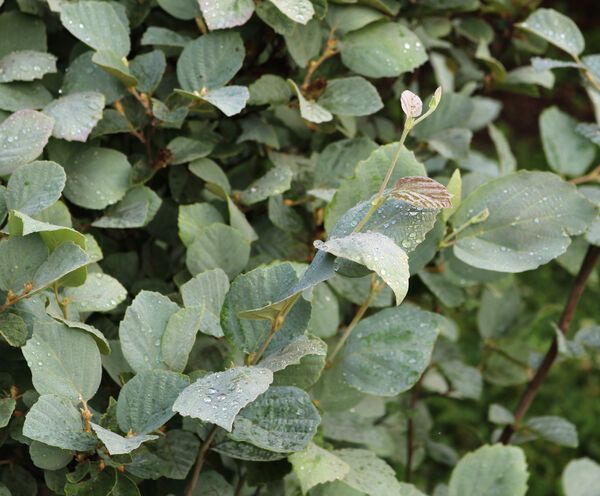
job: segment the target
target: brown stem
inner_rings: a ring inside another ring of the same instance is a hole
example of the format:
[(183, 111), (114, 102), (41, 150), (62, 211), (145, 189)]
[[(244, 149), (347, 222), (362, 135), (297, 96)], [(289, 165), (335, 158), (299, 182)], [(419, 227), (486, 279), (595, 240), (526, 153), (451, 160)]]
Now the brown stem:
[(332, 351), (326, 362), (326, 368), (332, 368), (335, 358), (356, 326), (360, 321), (369, 307), (373, 300), (382, 288), (384, 284), (377, 282), (377, 278), (374, 274), (372, 277), (370, 291), (366, 299), (357, 311), (349, 325), (344, 331), (336, 345)]
[(595, 181), (600, 179), (600, 165), (599, 165), (590, 172), (590, 173), (570, 180), (569, 182), (576, 185)]
[(413, 417), (415, 409), (420, 393), (422, 383), (427, 371), (425, 371), (421, 376), (413, 388), (411, 396), (410, 404), (407, 421), (406, 457), (405, 474), (404, 479), (407, 484), (411, 480), (413, 456), (414, 452), (414, 426)]
[(193, 493), (196, 486), (207, 455), (211, 444), (218, 430), (218, 426), (215, 425), (211, 430), (201, 446), (198, 454), (192, 477), (187, 487), (186, 487), (184, 495), (187, 496), (192, 496)]
[(325, 49), (319, 58), (315, 60), (309, 62), (308, 69), (302, 84), (301, 86), (301, 90), (304, 94), (309, 88), (313, 76), (316, 71), (320, 66), (325, 61), (338, 53), (338, 50), (336, 49), (337, 41), (334, 37), (335, 30), (332, 29), (327, 40)]
[[(519, 424), (526, 414), (536, 395), (558, 355), (558, 345), (557, 338), (555, 337), (542, 362), (526, 389), (514, 414), (514, 420), (512, 424), (506, 426), (501, 435), (499, 441), (504, 444), (509, 444), (512, 436)], [(577, 307), (586, 286), (587, 281), (600, 255), (600, 247), (593, 245), (589, 247), (579, 272), (577, 275), (560, 318), (558, 326), (561, 333), (566, 336)]]

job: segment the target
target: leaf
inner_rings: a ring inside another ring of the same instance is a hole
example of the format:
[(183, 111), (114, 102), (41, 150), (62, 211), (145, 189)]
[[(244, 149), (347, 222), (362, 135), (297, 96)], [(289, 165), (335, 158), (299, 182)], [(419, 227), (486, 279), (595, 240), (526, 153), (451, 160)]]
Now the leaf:
[(80, 413), (67, 398), (53, 394), (41, 395), (28, 412), (23, 427), (23, 434), (29, 438), (49, 445), (69, 450), (86, 451), (93, 449), (97, 440), (89, 433), (84, 431), (83, 420)]
[(172, 408), (173, 404), (181, 392), (190, 384), (187, 377), (178, 373), (164, 370), (150, 370), (139, 373), (126, 383), (120, 391), (116, 411), (117, 421), (120, 429), (124, 432), (138, 434), (147, 434), (159, 428), (174, 416)]
[(553, 170), (558, 173), (570, 176), (579, 176), (584, 174), (595, 158), (597, 148), (576, 131), (577, 121), (553, 106), (544, 110), (540, 115), (539, 123), (542, 142), (547, 161)]
[(52, 315), (53, 319), (65, 324), (67, 327), (88, 333), (95, 341), (101, 354), (108, 355), (111, 353), (111, 348), (107, 339), (99, 330), (92, 326), (78, 321), (72, 321), (58, 315)]
[(333, 119), (333, 117), (331, 113), (320, 105), (305, 98), (296, 84), (292, 80), (288, 79), (288, 83), (297, 96), (301, 115), (306, 120), (317, 124), (329, 121)]
[(109, 275), (99, 272), (88, 274), (88, 276), (83, 285), (73, 288), (66, 288), (63, 295), (68, 298), (69, 304), (74, 306), (80, 312), (107, 312), (115, 308), (127, 298), (127, 291), (118, 280)]
[(102, 50), (95, 53), (92, 57), (92, 62), (117, 79), (124, 85), (127, 87), (132, 87), (137, 86), (138, 82), (137, 80), (130, 70), (127, 60), (115, 52), (110, 50)]
[(449, 396), (461, 398), (479, 399), (482, 391), (482, 378), (479, 370), (474, 367), (469, 366), (458, 360), (448, 360), (439, 364), (441, 370), (449, 380), (452, 386), (452, 390)]
[(270, 74), (264, 74), (248, 86), (250, 97), (247, 104), (251, 105), (264, 105), (269, 104), (273, 105), (287, 103), (291, 96), (291, 90), (286, 80), (278, 76)]
[(210, 203), (196, 203), (188, 205), (179, 205), (178, 226), (179, 236), (184, 245), (188, 246), (192, 244), (201, 230), (209, 226), (214, 223), (223, 223), (223, 218), (220, 212)]
[(102, 371), (100, 355), (98, 348), (94, 340), (90, 335), (69, 328), (63, 324), (38, 321), (34, 324), (33, 335), (22, 349), (24, 355), (32, 372), (32, 380), (35, 388), (41, 394), (55, 394), (68, 399), (75, 404), (91, 399), (99, 387)]
[(402, 483), (397, 480), (394, 471), (386, 462), (379, 458), (371, 451), (360, 449), (342, 449), (333, 451), (333, 454), (350, 466), (350, 470), (342, 481), (343, 485), (372, 496), (422, 496), (422, 494), (409, 484)]
[(200, 9), (208, 27), (211, 30), (225, 29), (243, 25), (250, 19), (254, 11), (254, 4), (252, 0), (227, 0), (220, 2), (214, 2), (210, 0), (199, 0)]
[(379, 233), (363, 233), (359, 232), (338, 238), (330, 238), (326, 243), (318, 240), (313, 243), (318, 249), (363, 265), (378, 274), (392, 289), (396, 297), (396, 306), (402, 302), (408, 290), (409, 269), (407, 254), (389, 238)]
[(273, 4), (284, 14), (295, 22), (302, 24), (306, 24), (314, 15), (314, 8), (310, 0), (268, 0)]
[(81, 93), (74, 93), (58, 99), (54, 101), (44, 108), (44, 113), (53, 118), (55, 122), (52, 134), (54, 138), (64, 139), (68, 141), (75, 141), (86, 142), (92, 130), (101, 118), (105, 103), (105, 99), (103, 94), (96, 92), (83, 92)]
[(507, 335), (511, 330), (522, 309), (522, 302), (519, 290), (512, 280), (507, 283), (501, 283), (490, 286), (484, 290), (477, 315), (477, 322), (480, 334), (483, 338), (492, 339), (498, 339)]
[(361, 116), (373, 114), (380, 110), (383, 106), (381, 99), (375, 87), (364, 78), (359, 76), (329, 80), (325, 91), (319, 98), (317, 103), (334, 114), (346, 116)]
[(415, 306), (403, 306), (385, 309), (361, 321), (350, 336), (343, 351), (342, 362), (343, 377), (350, 384), (361, 392), (381, 396), (394, 396), (411, 388), (416, 382), (429, 364), (433, 347), (439, 331), (434, 314), (421, 310)]
[(220, 88), (233, 78), (242, 66), (245, 54), (243, 43), (239, 33), (231, 31), (220, 31), (206, 34), (187, 44), (177, 62), (177, 77), (183, 89), (191, 93), (200, 92), (205, 88), (209, 90)]
[(118, 202), (107, 209), (105, 215), (94, 221), (92, 225), (96, 227), (119, 229), (127, 229), (144, 227), (150, 223), (158, 211), (162, 203), (162, 199), (151, 189), (145, 186), (137, 186), (128, 190), (124, 197)]
[(153, 51), (139, 55), (130, 62), (130, 70), (133, 75), (138, 81), (137, 88), (141, 91), (150, 95), (154, 93), (158, 86), (164, 74), (166, 67), (166, 59), (164, 53), (158, 49)]
[(590, 123), (578, 123), (575, 129), (577, 133), (586, 138), (593, 143), (600, 146), (600, 127), (598, 124)]
[(562, 475), (562, 487), (566, 496), (594, 496), (600, 483), (600, 465), (589, 458), (578, 458), (580, 459), (571, 460), (567, 465)]
[[(249, 353), (258, 351), (271, 330), (271, 323), (264, 320), (253, 320), (263, 316), (255, 316), (251, 319), (243, 317), (244, 311), (260, 309), (273, 302), (279, 302), (284, 294), (298, 282), (298, 278), (294, 269), (290, 263), (278, 263), (264, 267), (260, 267), (239, 276), (233, 281), (225, 299), (221, 315), (221, 326), (228, 341), (239, 350)], [(281, 329), (276, 333), (270, 345), (266, 350), (267, 354), (280, 349), (292, 342), (304, 333), (310, 318), (310, 305), (304, 299), (299, 299), (289, 312)]]
[(211, 191), (219, 196), (224, 197), (231, 193), (231, 187), (227, 176), (221, 168), (213, 160), (206, 158), (199, 158), (190, 163), (188, 167), (190, 171), (193, 174), (206, 182), (209, 189), (211, 185), (216, 186), (220, 191)]
[(21, 110), (11, 115), (0, 124), (0, 174), (5, 175), (11, 173), (19, 166), (32, 161), (41, 154), (51, 134), (54, 122), (51, 118), (32, 110)]
[(288, 459), (292, 465), (294, 473), (299, 479), (303, 494), (306, 494), (309, 490), (318, 485), (324, 483), (342, 479), (347, 475), (350, 470), (350, 466), (331, 452), (318, 446), (314, 443), (310, 443), (305, 450), (290, 455)]
[(181, 309), (171, 316), (168, 322), (161, 341), (161, 353), (164, 363), (172, 370), (179, 372), (183, 372), (186, 366), (189, 355), (194, 345), (197, 333), (204, 319), (204, 307), (191, 307)]
[(202, 308), (202, 313), (200, 327), (200, 331), (206, 334), (216, 337), (223, 337), (223, 332), (220, 323), (220, 314), (226, 295), (229, 290), (229, 280), (227, 274), (221, 269), (218, 268), (199, 273), (180, 287), (181, 294), (185, 307), (190, 308)]
[(216, 107), (229, 117), (240, 113), (245, 107), (250, 95), (247, 87), (232, 85), (221, 88), (211, 90), (202, 95), (201, 99), (211, 104)]
[(160, 0), (158, 3), (162, 9), (175, 18), (182, 20), (191, 20), (200, 15), (200, 11), (198, 3), (199, 2), (187, 0)]
[(15, 170), (8, 181), (6, 195), (6, 205), (8, 210), (17, 210), (28, 215), (32, 215), (42, 211), (59, 200), (66, 181), (66, 175), (62, 167), (54, 162), (44, 161), (37, 161), (22, 166)]
[(524, 452), (518, 447), (497, 445), (491, 446), (486, 445), (464, 456), (455, 467), (452, 473), (449, 486), (448, 496), (472, 496), (484, 494), (493, 494), (497, 496), (522, 496), (526, 494), (528, 474)]
[(40, 110), (52, 100), (52, 94), (38, 81), (32, 82), (17, 82), (0, 84), (0, 110), (4, 110), (13, 112), (30, 109)]
[(74, 453), (70, 450), (66, 450), (59, 448), (47, 445), (38, 441), (32, 441), (29, 447), (29, 454), (35, 466), (47, 470), (60, 470), (70, 463), (73, 458)]
[[(150, 26), (144, 33), (141, 40), (141, 45), (151, 45), (182, 48), (190, 41), (190, 36), (176, 32), (163, 27)], [(185, 2), (189, 4), (194, 5), (194, 2)]]
[(205, 157), (210, 154), (215, 145), (209, 141), (197, 140), (179, 136), (170, 141), (167, 147), (172, 156), (170, 162), (175, 165), (188, 162)]
[(301, 363), (301, 359), (307, 356), (312, 355), (325, 356), (327, 351), (327, 347), (324, 342), (319, 339), (310, 338), (306, 336), (301, 337), (280, 350), (265, 357), (259, 362), (258, 366), (269, 369), (274, 372), (283, 370), (291, 365), (296, 365)]
[[(189, 246), (186, 257), (186, 265), (193, 275), (212, 269), (219, 268), (223, 269), (231, 279), (245, 268), (249, 260), (250, 248), (249, 242), (240, 231), (224, 224), (214, 223), (202, 230), (196, 237), (193, 243)], [(230, 248), (227, 250), (223, 250), (224, 245)]]
[(582, 34), (574, 22), (569, 18), (553, 9), (540, 8), (534, 11), (524, 22), (517, 24), (517, 26), (542, 38), (565, 51), (573, 56), (577, 56), (584, 50), (585, 44)]
[(113, 51), (119, 58), (127, 56), (130, 50), (129, 30), (110, 3), (95, 1), (83, 1), (61, 5), (60, 18), (63, 25), (70, 33), (84, 43), (98, 51)]
[(104, 445), (110, 455), (127, 454), (141, 446), (144, 442), (158, 439), (158, 436), (154, 435), (137, 435), (125, 437), (122, 436), (91, 422), (90, 425), (100, 440)]
[(502, 132), (492, 124), (488, 124), (488, 131), (496, 149), (498, 156), (501, 175), (514, 172), (516, 170), (517, 166), (516, 160), (512, 152), (508, 141)]
[(9, 423), (16, 406), (16, 401), (12, 398), (2, 398), (0, 401), (0, 428), (6, 427)]
[(578, 447), (579, 443), (576, 426), (562, 417), (552, 416), (539, 416), (534, 417), (527, 421), (524, 427), (532, 431), (543, 439), (559, 445), (574, 448)]
[(85, 208), (99, 210), (117, 202), (125, 196), (130, 184), (131, 167), (126, 156), (122, 153), (113, 149), (92, 147), (80, 153), (72, 155), (63, 165), (67, 175), (67, 181), (64, 194), (67, 199), (77, 205)]
[(282, 166), (276, 166), (268, 171), (266, 174), (255, 181), (245, 190), (241, 193), (240, 198), (244, 203), (249, 205), (257, 203), (270, 197), (278, 195), (290, 189), (293, 176), (293, 171), (286, 167)]
[(141, 291), (126, 310), (125, 315), (119, 326), (119, 334), (122, 351), (128, 363), (136, 372), (140, 372), (155, 369), (165, 369), (166, 365), (162, 362), (160, 344), (168, 322), (172, 315), (180, 308), (165, 296), (155, 292), (147, 291)]
[(30, 50), (18, 50), (0, 58), (0, 83), (7, 83), (15, 81), (32, 81), (37, 79), (41, 79), (44, 75), (56, 72), (56, 57), (52, 54)]
[(229, 431), (232, 430), (233, 422), (240, 410), (250, 403), (267, 390), (273, 379), (271, 370), (258, 367), (236, 367), (222, 372), (211, 373), (198, 379), (181, 393), (173, 406), (173, 411), (179, 413), (185, 417), (199, 418), (204, 421), (213, 423)]
[(31, 50), (47, 52), (46, 30), (44, 21), (38, 18), (24, 14), (15, 9), (0, 15), (0, 30), (3, 34), (3, 42), (0, 48), (0, 58), (18, 50)]
[(15, 347), (20, 347), (24, 345), (28, 337), (28, 329), (24, 320), (16, 314), (12, 313), (4, 313), (0, 315), (0, 334), (9, 345)]
[(322, 29), (320, 23), (314, 19), (304, 25), (302, 24), (291, 23), (291, 29), (287, 30), (284, 35), (285, 42), (289, 55), (298, 66), (303, 67), (307, 67), (310, 61), (318, 58), (321, 50), (322, 40)]
[(406, 27), (398, 23), (388, 22), (376, 22), (368, 25), (360, 29), (346, 34), (340, 42), (341, 57), (344, 64), (351, 70), (363, 76), (374, 78), (398, 76), (403, 73), (411, 71), (428, 61), (424, 47), (418, 37)]
[(231, 437), (236, 440), (247, 442), (266, 450), (284, 453), (303, 450), (314, 436), (321, 419), (317, 411), (306, 392), (294, 387), (287, 387), (271, 386), (268, 390), (238, 413), (234, 423)]
[(570, 185), (562, 181), (559, 177), (549, 173), (524, 171), (493, 179), (477, 189), (465, 199), (451, 219), (454, 228), (464, 225), (474, 216), (488, 208), (489, 217), (482, 222), (470, 225), (459, 233), (453, 251), (461, 261), (478, 268), (503, 272), (519, 272), (534, 269), (565, 252), (570, 242), (569, 236), (583, 233), (593, 219), (595, 208)]
[[(325, 229), (330, 232), (343, 215), (361, 201), (370, 199), (378, 190), (380, 185), (383, 181), (392, 159), (397, 150), (397, 144), (392, 144), (379, 147), (366, 159), (358, 163), (353, 176), (342, 181), (334, 197), (327, 207), (325, 217)], [(403, 147), (390, 181), (395, 181), (404, 176), (426, 176), (424, 165), (417, 161), (413, 153)]]
[(432, 179), (420, 176), (410, 176), (400, 178), (394, 185), (391, 194), (394, 198), (401, 200), (412, 205), (430, 209), (439, 209), (452, 207), (451, 195), (447, 189), (443, 185)]

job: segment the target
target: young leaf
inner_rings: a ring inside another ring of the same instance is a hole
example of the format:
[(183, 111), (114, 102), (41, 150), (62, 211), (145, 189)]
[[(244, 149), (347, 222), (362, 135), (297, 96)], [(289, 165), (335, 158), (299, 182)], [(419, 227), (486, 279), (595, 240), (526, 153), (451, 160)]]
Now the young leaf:
[(451, 195), (447, 189), (443, 185), (432, 179), (425, 177), (417, 176), (401, 177), (395, 184), (390, 194), (392, 197), (418, 207), (422, 207), (428, 209), (439, 209), (452, 207)]
[(422, 102), (419, 96), (408, 90), (404, 90), (401, 95), (401, 106), (406, 116), (412, 118), (416, 118), (420, 116), (422, 112)]
[(241, 409), (250, 403), (267, 390), (273, 379), (272, 371), (258, 367), (237, 367), (221, 372), (211, 373), (199, 379), (184, 390), (178, 397), (173, 406), (173, 411), (179, 413), (183, 416), (198, 418), (204, 421), (213, 423), (229, 431), (232, 430), (234, 420)]

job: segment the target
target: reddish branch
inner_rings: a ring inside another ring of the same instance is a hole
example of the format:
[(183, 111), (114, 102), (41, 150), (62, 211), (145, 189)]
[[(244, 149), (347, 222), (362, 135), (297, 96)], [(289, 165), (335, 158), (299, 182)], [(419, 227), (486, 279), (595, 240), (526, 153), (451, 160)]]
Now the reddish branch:
[[(533, 378), (528, 385), (519, 403), (514, 415), (514, 420), (512, 424), (506, 426), (499, 439), (501, 443), (506, 444), (510, 443), (511, 438), (519, 424), (526, 414), (536, 395), (558, 355), (558, 342), (556, 337), (555, 337), (541, 364), (538, 368)], [(585, 289), (587, 281), (600, 255), (600, 247), (596, 246), (590, 246), (587, 252), (561, 315), (558, 327), (561, 333), (566, 336), (578, 304)]]

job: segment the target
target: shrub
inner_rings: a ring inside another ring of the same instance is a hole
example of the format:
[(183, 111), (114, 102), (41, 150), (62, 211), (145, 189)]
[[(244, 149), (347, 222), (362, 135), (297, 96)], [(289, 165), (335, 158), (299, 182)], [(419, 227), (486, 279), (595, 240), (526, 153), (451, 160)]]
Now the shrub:
[[(246, 0), (70, 1), (0, 0), (0, 217), (4, 226), (0, 243), (0, 495), (157, 495), (353, 495), (518, 496), (526, 493), (580, 495), (600, 486), (597, 437), (598, 298), (600, 171), (596, 164), (600, 116), (600, 55), (584, 55), (585, 39), (573, 20), (553, 9), (528, 7), (529, 2), (357, 0)], [(560, 358), (561, 376), (548, 373)], [(539, 113), (539, 131), (527, 128)], [(495, 124), (504, 105), (506, 118)]]

